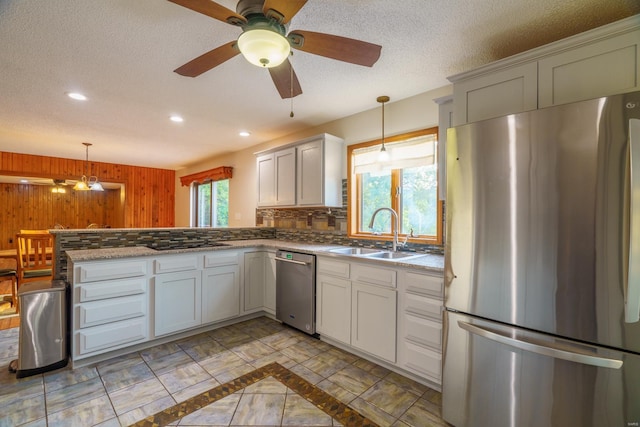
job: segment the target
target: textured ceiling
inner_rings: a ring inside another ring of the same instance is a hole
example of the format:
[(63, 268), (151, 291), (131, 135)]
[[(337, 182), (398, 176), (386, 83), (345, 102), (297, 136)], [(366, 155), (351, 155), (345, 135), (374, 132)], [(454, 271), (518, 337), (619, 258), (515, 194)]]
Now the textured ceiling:
[[(310, 30), (365, 40), (382, 46), (381, 58), (371, 69), (297, 51), (291, 59), (304, 93), (294, 99), (295, 118), (289, 118), (290, 101), (280, 99), (267, 71), (251, 65), (239, 56), (196, 78), (180, 77), (172, 70), (205, 52), (237, 38), (240, 29), (163, 0), (0, 0), (0, 151), (84, 159), (83, 141), (91, 141), (90, 160), (175, 169), (215, 155), (244, 148), (310, 127), (377, 107), (376, 97), (385, 93), (395, 101), (447, 85), (446, 77), (510, 55), (640, 13), (640, 1), (631, 0), (310, 0), (293, 19), (289, 29)], [(64, 95), (71, 91), (82, 91), (90, 100), (76, 103)], [(181, 125), (170, 122), (167, 118), (176, 112), (186, 119)], [(218, 0), (221, 4), (235, 11), (235, 0)], [(246, 129), (253, 133), (249, 138), (238, 137), (238, 131)]]

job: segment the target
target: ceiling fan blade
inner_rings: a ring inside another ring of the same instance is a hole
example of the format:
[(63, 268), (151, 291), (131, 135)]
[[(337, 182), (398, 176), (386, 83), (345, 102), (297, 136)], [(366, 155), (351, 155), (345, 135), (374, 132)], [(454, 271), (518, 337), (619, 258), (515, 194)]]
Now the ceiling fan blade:
[(306, 52), (350, 63), (371, 67), (380, 58), (381, 46), (366, 42), (349, 38), (316, 32), (295, 30), (289, 33), (287, 37), (290, 41), (292, 47)]
[(273, 12), (270, 13), (270, 11), (274, 11), (282, 17), (282, 24), (288, 23), (297, 12), (306, 4), (307, 0), (265, 0), (263, 7), (263, 12), (265, 16), (274, 16)]
[(274, 83), (282, 99), (292, 98), (303, 93), (297, 77), (288, 58), (280, 65), (276, 67), (268, 69)]
[(178, 74), (189, 77), (196, 77), (232, 58), (240, 53), (236, 46), (236, 41), (233, 41), (212, 50), (202, 55), (174, 70)]
[(247, 22), (246, 18), (229, 9), (210, 0), (169, 0), (169, 1), (218, 20), (234, 25), (240, 25)]

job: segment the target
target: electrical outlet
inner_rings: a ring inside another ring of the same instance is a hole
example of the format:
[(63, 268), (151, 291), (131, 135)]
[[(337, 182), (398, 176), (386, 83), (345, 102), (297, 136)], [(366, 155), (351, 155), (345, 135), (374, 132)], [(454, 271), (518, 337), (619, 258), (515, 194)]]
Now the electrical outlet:
[(9, 243), (9, 244), (13, 244), (13, 239), (11, 238), (8, 239)]

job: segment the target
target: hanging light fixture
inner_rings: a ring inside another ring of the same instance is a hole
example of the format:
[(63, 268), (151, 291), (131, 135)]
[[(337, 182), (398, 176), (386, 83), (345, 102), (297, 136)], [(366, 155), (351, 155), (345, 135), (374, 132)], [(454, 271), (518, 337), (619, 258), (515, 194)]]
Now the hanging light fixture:
[(378, 155), (378, 162), (389, 162), (389, 155), (387, 151), (386, 151), (384, 139), (385, 134), (384, 127), (385, 123), (384, 108), (385, 103), (391, 99), (387, 96), (379, 96), (376, 101), (382, 104), (382, 128), (381, 149)]
[[(276, 67), (281, 64), (289, 57), (291, 50), (291, 46), (289, 40), (285, 37), (286, 31), (286, 26), (280, 21), (268, 18), (262, 14), (262, 5), (257, 10), (247, 11), (247, 23), (243, 28), (243, 33), (238, 37), (237, 46), (240, 51), (247, 61), (259, 67), (269, 68)], [(249, 8), (257, 6), (255, 5), (249, 5)]]
[(90, 190), (95, 191), (104, 191), (104, 189), (98, 180), (97, 176), (89, 176), (89, 166), (88, 153), (89, 147), (93, 144), (86, 142), (81, 143), (86, 146), (86, 154), (85, 173), (78, 182), (74, 185), (73, 189), (77, 191), (86, 191)]
[(277, 32), (269, 29), (264, 29), (258, 28), (248, 30), (241, 34), (238, 40), (238, 47), (245, 59), (254, 65), (261, 67), (270, 68), (275, 67), (283, 63), (288, 57), (290, 53), (290, 43), (284, 36)]

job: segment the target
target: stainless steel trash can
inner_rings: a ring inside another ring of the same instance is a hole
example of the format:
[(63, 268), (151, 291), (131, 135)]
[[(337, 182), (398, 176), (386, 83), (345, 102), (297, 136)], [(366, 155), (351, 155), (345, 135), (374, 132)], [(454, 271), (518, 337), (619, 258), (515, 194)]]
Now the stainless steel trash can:
[(56, 369), (66, 366), (68, 360), (67, 313), (67, 284), (61, 280), (32, 282), (21, 285), (18, 291), (18, 296), (20, 311), (20, 321), (18, 359), (12, 362), (12, 366), (16, 373), (17, 379)]

